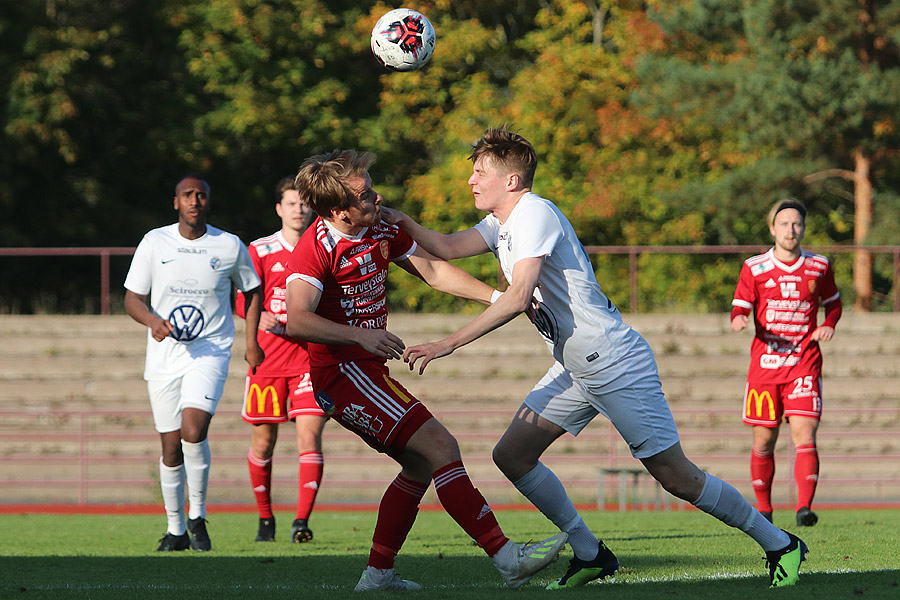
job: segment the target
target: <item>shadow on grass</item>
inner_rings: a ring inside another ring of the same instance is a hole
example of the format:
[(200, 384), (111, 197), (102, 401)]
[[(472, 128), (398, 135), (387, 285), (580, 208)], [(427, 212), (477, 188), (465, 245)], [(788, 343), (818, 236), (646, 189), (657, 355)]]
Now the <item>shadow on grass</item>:
[[(143, 557), (0, 557), (0, 597), (30, 599), (83, 598), (97, 599), (154, 598), (197, 600), (212, 599), (221, 600), (254, 598), (277, 599), (342, 599), (351, 594), (365, 563), (364, 556), (272, 556), (224, 557), (188, 552), (175, 555), (158, 555)], [(759, 576), (741, 577), (727, 571), (715, 578), (685, 580), (684, 569), (665, 560), (672, 569), (649, 569), (645, 563), (657, 562), (649, 558), (623, 571), (616, 580), (598, 583), (564, 593), (569, 597), (601, 597), (605, 600), (628, 599), (652, 600), (677, 598), (726, 599), (744, 600), (765, 594), (797, 600), (826, 600), (832, 598), (897, 599), (900, 595), (900, 570), (840, 574), (804, 573), (800, 585), (789, 590), (767, 590), (767, 579), (761, 571)], [(404, 594), (412, 597), (483, 599), (502, 597), (547, 597), (544, 586), (566, 569), (562, 560), (537, 576), (530, 585), (516, 592), (505, 588), (490, 561), (483, 557), (442, 557), (409, 555), (398, 558), (398, 573), (421, 584), (425, 588), (421, 594)], [(657, 574), (650, 578), (648, 570)]]

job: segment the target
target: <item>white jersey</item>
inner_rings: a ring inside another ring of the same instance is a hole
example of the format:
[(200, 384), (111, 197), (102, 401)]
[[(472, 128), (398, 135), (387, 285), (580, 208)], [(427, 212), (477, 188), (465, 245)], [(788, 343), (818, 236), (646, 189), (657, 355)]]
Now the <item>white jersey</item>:
[(174, 327), (172, 334), (160, 342), (155, 341), (149, 328), (144, 378), (148, 380), (163, 380), (179, 377), (190, 368), (192, 359), (204, 356), (217, 355), (229, 357), (234, 337), (234, 327), (231, 308), (232, 284), (244, 293), (260, 286), (260, 281), (255, 271), (247, 249), (238, 237), (209, 225), (203, 236), (193, 241), (180, 236), (177, 223), (152, 230), (146, 234), (136, 249), (124, 286), (135, 294), (150, 295), (150, 308), (157, 315), (169, 321)]
[(504, 224), (490, 214), (474, 227), (498, 258), (506, 280), (511, 282), (514, 264), (525, 258), (546, 256), (534, 295), (541, 302), (534, 323), (556, 360), (577, 377), (595, 375), (616, 365), (634, 345), (643, 341), (640, 335), (623, 322), (616, 306), (606, 297), (596, 279), (589, 257), (567, 218), (553, 203), (532, 193), (527, 193), (518, 202)]

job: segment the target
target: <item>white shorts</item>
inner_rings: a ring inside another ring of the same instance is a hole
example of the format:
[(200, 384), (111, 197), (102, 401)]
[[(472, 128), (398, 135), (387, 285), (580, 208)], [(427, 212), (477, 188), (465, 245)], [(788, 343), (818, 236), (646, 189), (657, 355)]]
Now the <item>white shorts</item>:
[(182, 376), (169, 380), (149, 380), (147, 383), (155, 427), (160, 434), (180, 430), (182, 423), (181, 411), (187, 407), (199, 409), (214, 415), (218, 403), (223, 394), (227, 376), (229, 356), (203, 356), (193, 360), (191, 367)]
[(643, 340), (612, 368), (585, 378), (576, 378), (557, 361), (524, 400), (524, 404), (537, 414), (577, 436), (598, 413), (609, 419), (629, 446), (632, 456), (639, 459), (654, 456), (679, 442), (678, 432), (672, 415), (662, 391), (656, 363), (649, 345)]

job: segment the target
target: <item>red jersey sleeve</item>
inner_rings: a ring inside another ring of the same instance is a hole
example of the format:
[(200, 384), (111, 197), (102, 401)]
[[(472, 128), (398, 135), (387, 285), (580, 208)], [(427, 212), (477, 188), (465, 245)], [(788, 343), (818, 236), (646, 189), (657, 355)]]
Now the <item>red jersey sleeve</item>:
[[(257, 249), (251, 244), (249, 247), (249, 252), (253, 266), (261, 281), (260, 290), (266, 290), (265, 275), (264, 270), (261, 264)], [(235, 300), (235, 313), (241, 318), (246, 318), (246, 299), (243, 293), (237, 290)]]
[(836, 286), (833, 269), (832, 269), (830, 262), (823, 276), (821, 295), (825, 310), (825, 317), (822, 326), (835, 328), (838, 321), (842, 314), (842, 303), (839, 292)]
[(757, 292), (753, 277), (750, 268), (744, 261), (739, 277), (732, 303), (733, 307), (731, 315), (731, 320), (740, 315), (749, 315), (753, 310), (754, 305), (757, 303)]

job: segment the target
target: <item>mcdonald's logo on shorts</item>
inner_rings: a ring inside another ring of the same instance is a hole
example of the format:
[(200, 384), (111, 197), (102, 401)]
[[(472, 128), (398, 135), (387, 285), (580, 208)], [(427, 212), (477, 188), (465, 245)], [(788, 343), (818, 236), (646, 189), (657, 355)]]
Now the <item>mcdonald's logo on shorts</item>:
[(764, 418), (764, 405), (768, 405), (768, 420), (773, 421), (776, 419), (776, 414), (775, 403), (769, 391), (764, 391), (760, 393), (755, 389), (751, 388), (748, 392), (746, 407), (746, 416), (749, 418)]
[[(247, 408), (246, 413), (249, 415), (253, 414), (260, 415), (265, 414), (267, 398), (271, 397), (273, 409), (271, 414), (276, 417), (280, 417), (280, 405), (277, 391), (272, 385), (268, 385), (261, 389), (258, 384), (254, 383), (249, 387), (247, 398)], [(256, 411), (252, 410), (254, 399), (256, 403)]]

